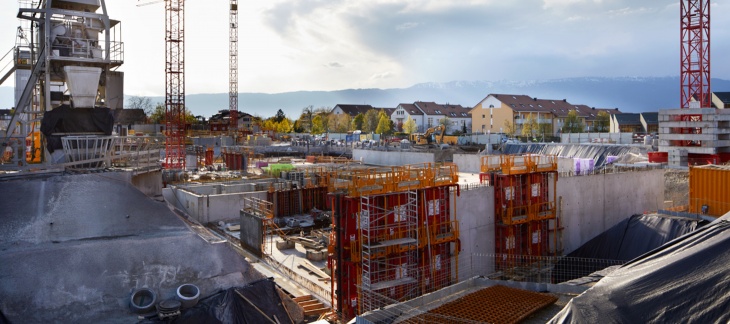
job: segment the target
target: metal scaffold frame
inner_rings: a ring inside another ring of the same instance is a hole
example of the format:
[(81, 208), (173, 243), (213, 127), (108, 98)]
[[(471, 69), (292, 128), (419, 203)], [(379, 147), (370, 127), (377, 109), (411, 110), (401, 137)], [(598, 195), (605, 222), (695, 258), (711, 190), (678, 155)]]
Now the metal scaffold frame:
[[(388, 195), (364, 196), (360, 198), (360, 211), (359, 215), (361, 255), (361, 279), (360, 314), (384, 306), (372, 298), (372, 292), (381, 291), (388, 289), (391, 295), (398, 295), (399, 299), (407, 300), (416, 297), (418, 285), (417, 263), (414, 251), (418, 248), (419, 236), (417, 208), (418, 204), (418, 197), (415, 191)], [(389, 205), (388, 200), (396, 205)]]

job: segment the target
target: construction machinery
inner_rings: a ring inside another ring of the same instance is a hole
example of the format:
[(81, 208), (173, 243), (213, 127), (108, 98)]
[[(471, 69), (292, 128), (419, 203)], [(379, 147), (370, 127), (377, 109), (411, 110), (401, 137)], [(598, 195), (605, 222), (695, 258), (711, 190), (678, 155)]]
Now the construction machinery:
[(442, 125), (432, 127), (428, 128), (425, 133), (414, 133), (410, 134), (409, 139), (412, 143), (416, 145), (437, 144), (443, 144), (456, 145), (458, 141), (458, 137), (445, 135), (446, 127)]

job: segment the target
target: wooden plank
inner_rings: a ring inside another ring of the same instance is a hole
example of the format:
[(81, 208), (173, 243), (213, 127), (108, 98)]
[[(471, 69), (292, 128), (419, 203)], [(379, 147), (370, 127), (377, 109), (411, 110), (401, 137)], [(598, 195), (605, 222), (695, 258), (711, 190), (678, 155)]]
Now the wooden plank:
[(323, 304), (319, 303), (314, 305), (304, 306), (302, 307), (304, 311), (314, 310), (318, 309), (322, 309), (324, 306)]
[(305, 301), (313, 299), (312, 295), (303, 295), (305, 296), (301, 296), (293, 298), (294, 301), (296, 302)]
[(329, 311), (329, 309), (327, 308), (319, 308), (321, 309), (317, 309), (306, 311), (304, 311), (304, 315), (307, 316), (318, 315)]

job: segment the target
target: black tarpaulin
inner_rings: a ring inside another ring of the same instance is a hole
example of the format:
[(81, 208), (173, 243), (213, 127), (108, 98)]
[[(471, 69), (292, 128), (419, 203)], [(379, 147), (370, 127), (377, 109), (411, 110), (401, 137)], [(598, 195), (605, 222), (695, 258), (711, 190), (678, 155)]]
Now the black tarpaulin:
[(48, 151), (52, 153), (56, 150), (62, 148), (61, 137), (65, 135), (103, 133), (103, 135), (111, 135), (113, 129), (114, 121), (113, 115), (109, 108), (72, 108), (68, 105), (63, 105), (44, 113), (40, 129), (46, 138)]
[(235, 287), (224, 290), (200, 300), (196, 306), (184, 311), (179, 318), (175, 319), (172, 323), (181, 324), (215, 323), (238, 324), (281, 323), (292, 323), (290, 318), (277, 291), (274, 281), (270, 278), (256, 281), (244, 287)]
[(613, 271), (581, 295), (572, 299), (549, 323), (727, 323), (730, 319), (730, 252), (730, 213), (701, 228), (667, 243), (661, 247), (639, 257)]
[[(657, 214), (649, 214), (645, 215), (637, 214), (622, 221), (592, 239), (577, 249), (567, 255), (568, 259), (560, 260), (556, 266), (556, 272), (555, 282), (562, 282), (585, 276), (602, 269), (605, 263), (590, 261), (597, 259), (619, 261), (628, 261), (661, 246), (667, 242), (692, 231), (708, 223), (703, 220), (669, 216)], [(589, 259), (584, 262), (576, 262), (574, 258)], [(562, 269), (569, 269), (572, 271), (562, 271)]]

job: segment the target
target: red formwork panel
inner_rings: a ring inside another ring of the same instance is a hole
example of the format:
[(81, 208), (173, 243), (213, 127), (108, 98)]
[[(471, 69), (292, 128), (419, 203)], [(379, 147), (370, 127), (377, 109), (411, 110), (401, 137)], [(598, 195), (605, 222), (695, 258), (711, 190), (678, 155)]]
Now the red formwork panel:
[(510, 175), (498, 174), (494, 176), (495, 200), (495, 222), (498, 224), (510, 225), (526, 223), (529, 221), (529, 211), (528, 207), (529, 203), (529, 195), (528, 174), (518, 174)]
[(548, 225), (546, 220), (541, 221), (531, 221), (528, 225), (529, 230), (529, 234), (527, 238), (529, 247), (528, 251), (530, 256), (547, 256), (549, 247), (548, 240)]
[(332, 209), (333, 238), (328, 249), (328, 265), (333, 274), (332, 289), (332, 303), (341, 320), (346, 322), (353, 318), (357, 315), (359, 304), (357, 287), (358, 283), (360, 264), (358, 248), (359, 244), (357, 232), (358, 213), (360, 206), (360, 199), (346, 196), (342, 194), (330, 194), (328, 199)]
[(405, 277), (413, 278), (417, 281), (390, 286), (386, 288), (374, 291), (395, 300), (403, 300), (409, 295), (409, 299), (418, 295), (414, 289), (419, 281), (419, 274), (415, 264), (409, 264), (410, 259), (408, 255), (403, 253), (396, 255), (391, 255), (384, 259), (382, 263), (378, 263), (374, 268), (375, 273), (371, 276), (372, 283), (396, 281)]
[(531, 221), (538, 220), (542, 220), (555, 218), (555, 210), (556, 212), (554, 197), (555, 184), (557, 179), (557, 172), (542, 172), (538, 173), (533, 173), (529, 175), (529, 212)]
[(451, 210), (450, 187), (448, 186), (440, 186), (436, 187), (432, 187), (419, 190), (419, 198), (421, 201), (419, 204), (419, 224), (425, 224), (434, 225), (447, 223), (452, 220)]
[(454, 280), (452, 268), (454, 260), (451, 252), (452, 250), (452, 243), (441, 243), (443, 244), (431, 245), (431, 254), (430, 258), (431, 264), (428, 273), (424, 267), (423, 276), (430, 276), (429, 280), (424, 279), (424, 286), (427, 290), (424, 293), (435, 291), (448, 286), (454, 283), (453, 280)]

